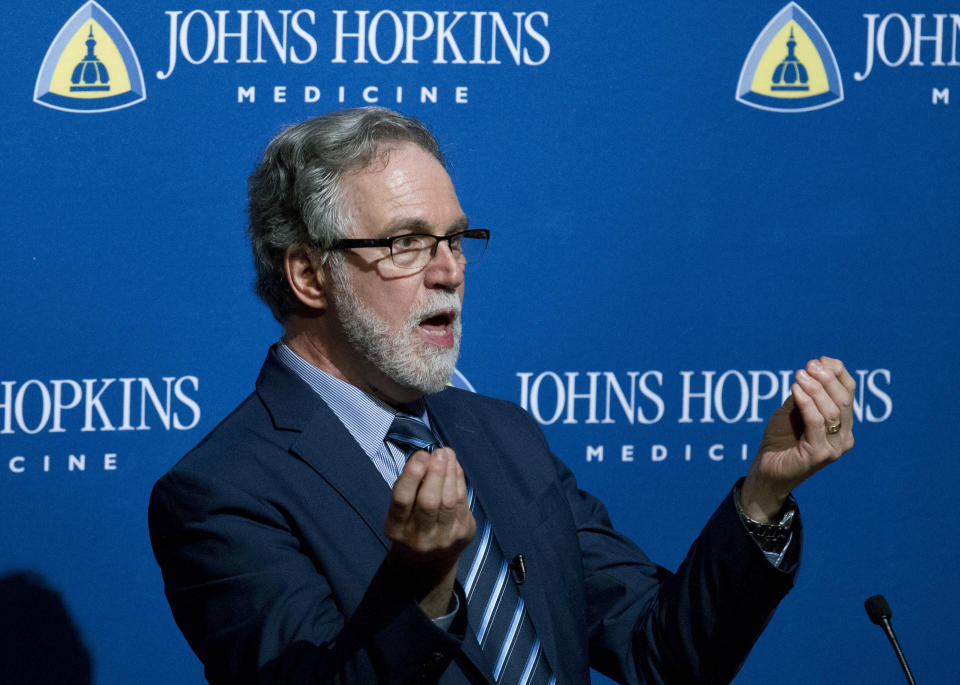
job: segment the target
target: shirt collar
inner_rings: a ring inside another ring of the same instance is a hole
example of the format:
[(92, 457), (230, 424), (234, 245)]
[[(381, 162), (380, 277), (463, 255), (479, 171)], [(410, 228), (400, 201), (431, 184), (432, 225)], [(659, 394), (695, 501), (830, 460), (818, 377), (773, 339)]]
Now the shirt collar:
[[(281, 340), (277, 346), (277, 355), (281, 362), (311, 387), (330, 408), (367, 455), (371, 460), (383, 444), (397, 410), (381, 400), (366, 393), (360, 389), (323, 371), (300, 357)], [(405, 412), (411, 413), (428, 422), (425, 404), (421, 398), (401, 408)]]

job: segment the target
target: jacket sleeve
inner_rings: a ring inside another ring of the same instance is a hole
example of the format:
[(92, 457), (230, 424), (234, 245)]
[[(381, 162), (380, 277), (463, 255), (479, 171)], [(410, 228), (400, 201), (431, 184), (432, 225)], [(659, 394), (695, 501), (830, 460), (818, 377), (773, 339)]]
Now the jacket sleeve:
[[(549, 559), (568, 588), (567, 598), (581, 606), (569, 608), (574, 621), (584, 623), (590, 666), (623, 683), (728, 683), (736, 674), (778, 604), (793, 585), (803, 540), (799, 517), (795, 518), (793, 537), (780, 568), (771, 565), (739, 520), (731, 489), (692, 544), (675, 574), (651, 561), (636, 544), (615, 530), (605, 507), (598, 499), (579, 489), (573, 473), (551, 453), (539, 425), (518, 407), (525, 420), (516, 423), (514, 431), (539, 448), (530, 452), (551, 460), (559, 499), (569, 506), (563, 515), (553, 514), (540, 535), (555, 540), (575, 531), (577, 543), (570, 556)], [(543, 553), (560, 555), (556, 542)]]
[(301, 551), (294, 521), (287, 520), (280, 508), (218, 479), (179, 468), (165, 475), (153, 489), (149, 513), (151, 538), (175, 621), (204, 665), (206, 678), (213, 684), (404, 683), (437, 681), (456, 653), (466, 628), (465, 612), (459, 612), (449, 632), (440, 631), (392, 579), (388, 568), (382, 564), (369, 580), (364, 597), (351, 615), (345, 616), (325, 576), (312, 559)]
[(577, 487), (573, 474), (558, 461), (561, 485), (573, 513), (582, 557), (591, 666), (622, 683), (726, 683), (733, 679), (779, 602), (794, 584), (801, 544), (801, 528), (797, 519), (792, 542), (780, 569), (773, 566), (750, 537), (738, 517), (732, 492), (724, 499), (693, 544), (675, 574), (651, 562), (635, 544), (614, 530), (604, 505)]

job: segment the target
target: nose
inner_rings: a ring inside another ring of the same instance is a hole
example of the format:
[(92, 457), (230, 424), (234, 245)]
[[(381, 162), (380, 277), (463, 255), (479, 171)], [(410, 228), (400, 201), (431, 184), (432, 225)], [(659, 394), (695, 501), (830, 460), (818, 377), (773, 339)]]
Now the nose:
[(464, 274), (463, 265), (451, 249), (448, 242), (443, 241), (437, 244), (435, 252), (428, 263), (424, 272), (425, 284), (429, 287), (456, 289), (464, 283)]

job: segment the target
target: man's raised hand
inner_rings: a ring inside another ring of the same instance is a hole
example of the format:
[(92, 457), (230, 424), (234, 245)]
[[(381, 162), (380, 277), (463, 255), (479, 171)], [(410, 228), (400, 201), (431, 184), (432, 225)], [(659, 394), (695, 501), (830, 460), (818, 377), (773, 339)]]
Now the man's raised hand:
[(807, 361), (805, 368), (797, 371), (791, 395), (768, 421), (760, 447), (744, 482), (741, 494), (741, 507), (750, 518), (760, 521), (770, 521), (774, 519), (791, 491), (804, 480), (825, 466), (835, 461), (854, 445), (852, 408), (856, 384), (840, 360), (827, 357)]
[(476, 525), (468, 504), (464, 474), (453, 450), (442, 446), (431, 453), (419, 451), (412, 455), (394, 486), (390, 504), (384, 527), (385, 533), (392, 543), (388, 558), (389, 563), (408, 586), (427, 615), (433, 618), (447, 613), (453, 590), (459, 554), (474, 537)]

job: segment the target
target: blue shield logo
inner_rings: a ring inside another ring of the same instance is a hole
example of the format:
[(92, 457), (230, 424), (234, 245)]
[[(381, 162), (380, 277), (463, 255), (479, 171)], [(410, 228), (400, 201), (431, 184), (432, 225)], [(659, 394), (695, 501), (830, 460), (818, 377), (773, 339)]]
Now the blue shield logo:
[(85, 113), (111, 111), (136, 104), (146, 98), (144, 80), (140, 65), (132, 46), (118, 23), (95, 0), (89, 0), (63, 26), (49, 47), (40, 69), (35, 88), (34, 101), (44, 106), (63, 111)]
[(743, 65), (737, 86), (736, 99), (744, 104), (764, 110), (782, 112), (805, 112), (829, 106), (844, 100), (841, 76), (832, 50), (824, 35), (812, 18), (796, 2), (791, 2), (774, 16), (756, 39)]

